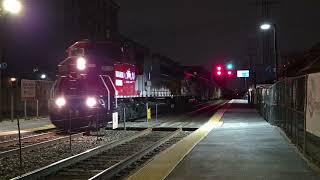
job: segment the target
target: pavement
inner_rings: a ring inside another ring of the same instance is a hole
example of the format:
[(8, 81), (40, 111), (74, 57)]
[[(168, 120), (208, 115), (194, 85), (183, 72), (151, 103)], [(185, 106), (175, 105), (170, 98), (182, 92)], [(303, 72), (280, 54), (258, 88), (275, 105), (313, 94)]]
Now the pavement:
[(280, 133), (277, 129), (266, 122), (255, 110), (251, 108), (241, 100), (236, 100), (227, 111), (224, 115), (222, 119), (224, 123), (222, 127), (213, 131), (195, 147), (192, 151), (174, 170), (167, 178), (169, 180), (173, 179), (177, 180), (182, 179), (206, 179), (225, 180), (229, 179), (246, 180), (256, 179), (299, 180), (304, 179), (313, 180), (320, 179), (318, 175), (310, 169), (308, 165), (300, 156), (293, 145), (288, 142)]
[[(217, 118), (222, 117), (218, 120), (222, 125), (219, 127), (214, 127), (214, 123), (207, 124), (171, 148), (161, 153), (148, 163), (141, 169), (130, 176), (129, 179), (142, 179), (193, 180), (203, 179), (226, 180), (297, 180), (305, 179), (308, 180), (320, 180), (319, 174), (308, 166), (308, 163), (300, 156), (295, 147), (286, 140), (277, 128), (269, 124), (258, 114), (256, 110), (250, 107), (245, 100), (232, 100), (228, 105), (223, 112), (219, 111), (214, 115), (214, 121), (217, 122)], [(195, 138), (205, 136), (195, 143), (190, 143)], [(200, 133), (209, 129), (209, 133)], [(185, 146), (190, 147), (187, 150)], [(208, 123), (213, 120), (211, 118)]]
[[(157, 119), (153, 113), (152, 118), (149, 122), (145, 118), (139, 119), (132, 122), (126, 122), (126, 127), (128, 128), (143, 127), (149, 128), (148, 127), (171, 128), (199, 128), (208, 121), (208, 120), (212, 115), (212, 111), (213, 111), (218, 108), (216, 107), (228, 101), (224, 100), (217, 100), (206, 103), (204, 103), (194, 107), (187, 112), (183, 112), (166, 114), (160, 114)], [(119, 128), (123, 128), (124, 127), (124, 123), (123, 122), (119, 122)], [(108, 127), (112, 127), (112, 123), (111, 125), (110, 123)]]

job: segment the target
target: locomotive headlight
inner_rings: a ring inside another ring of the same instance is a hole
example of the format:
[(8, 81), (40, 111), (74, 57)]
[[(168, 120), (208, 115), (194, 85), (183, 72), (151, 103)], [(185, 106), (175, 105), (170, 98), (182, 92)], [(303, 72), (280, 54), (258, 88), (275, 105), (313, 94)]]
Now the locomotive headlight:
[(60, 108), (64, 106), (65, 106), (66, 102), (66, 101), (64, 97), (60, 97), (55, 100), (55, 104)]
[(94, 97), (88, 97), (86, 100), (86, 105), (90, 108), (92, 108), (96, 106), (97, 104), (97, 99)]
[(76, 62), (76, 65), (77, 69), (81, 71), (86, 69), (86, 63), (87, 63), (85, 58), (81, 57), (79, 57)]

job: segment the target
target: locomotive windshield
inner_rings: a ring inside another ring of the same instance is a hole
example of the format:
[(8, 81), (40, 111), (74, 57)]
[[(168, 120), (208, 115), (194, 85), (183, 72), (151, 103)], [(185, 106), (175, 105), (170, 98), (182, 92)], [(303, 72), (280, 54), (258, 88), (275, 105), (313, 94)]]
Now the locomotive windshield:
[(76, 56), (84, 56), (84, 49), (82, 48), (74, 48), (70, 50), (68, 55), (69, 57)]
[(56, 91), (55, 94), (72, 95), (83, 95), (87, 94), (88, 87), (86, 81), (83, 79), (74, 79), (66, 78), (62, 78), (57, 81), (55, 91)]

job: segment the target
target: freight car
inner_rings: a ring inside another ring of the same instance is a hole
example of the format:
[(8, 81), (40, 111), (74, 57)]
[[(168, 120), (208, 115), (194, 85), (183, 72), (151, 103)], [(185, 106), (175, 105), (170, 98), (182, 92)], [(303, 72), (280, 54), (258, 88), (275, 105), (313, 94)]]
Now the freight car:
[[(50, 109), (50, 119), (53, 124), (59, 128), (66, 129), (70, 127), (77, 128), (87, 126), (102, 126), (112, 120), (112, 116), (117, 113), (121, 121), (123, 110), (126, 107), (126, 118), (133, 119), (146, 115), (146, 106), (154, 104), (159, 104), (160, 110), (169, 109), (174, 107), (181, 103), (185, 103), (198, 96), (195, 91), (191, 93), (190, 87), (192, 82), (182, 66), (166, 57), (156, 54), (149, 54), (148, 51), (138, 51), (137, 48), (125, 46), (121, 43), (116, 41), (100, 42), (92, 42), (87, 40), (83, 40), (75, 43), (66, 50), (66, 57), (58, 66), (58, 77), (53, 87), (49, 105)], [(202, 85), (202, 89), (211, 88), (210, 86)], [(195, 79), (195, 75), (191, 78)]]

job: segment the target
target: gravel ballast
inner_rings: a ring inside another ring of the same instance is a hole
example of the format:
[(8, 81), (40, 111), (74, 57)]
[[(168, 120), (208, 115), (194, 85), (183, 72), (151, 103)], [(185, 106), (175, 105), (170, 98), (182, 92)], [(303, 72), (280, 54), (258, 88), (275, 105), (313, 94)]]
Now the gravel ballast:
[(129, 136), (138, 132), (134, 131), (125, 131), (107, 130), (104, 136), (98, 138), (94, 136), (85, 136), (73, 139), (72, 140), (72, 148), (70, 152), (69, 145), (69, 141), (58, 144), (51, 145), (45, 148), (41, 148), (34, 150), (26, 152), (22, 152), (23, 166), (24, 167), (20, 168), (19, 158), (18, 154), (3, 158), (0, 159), (0, 179), (9, 179), (20, 175), (37, 169), (51, 164), (55, 162), (77, 154), (106, 143)]

